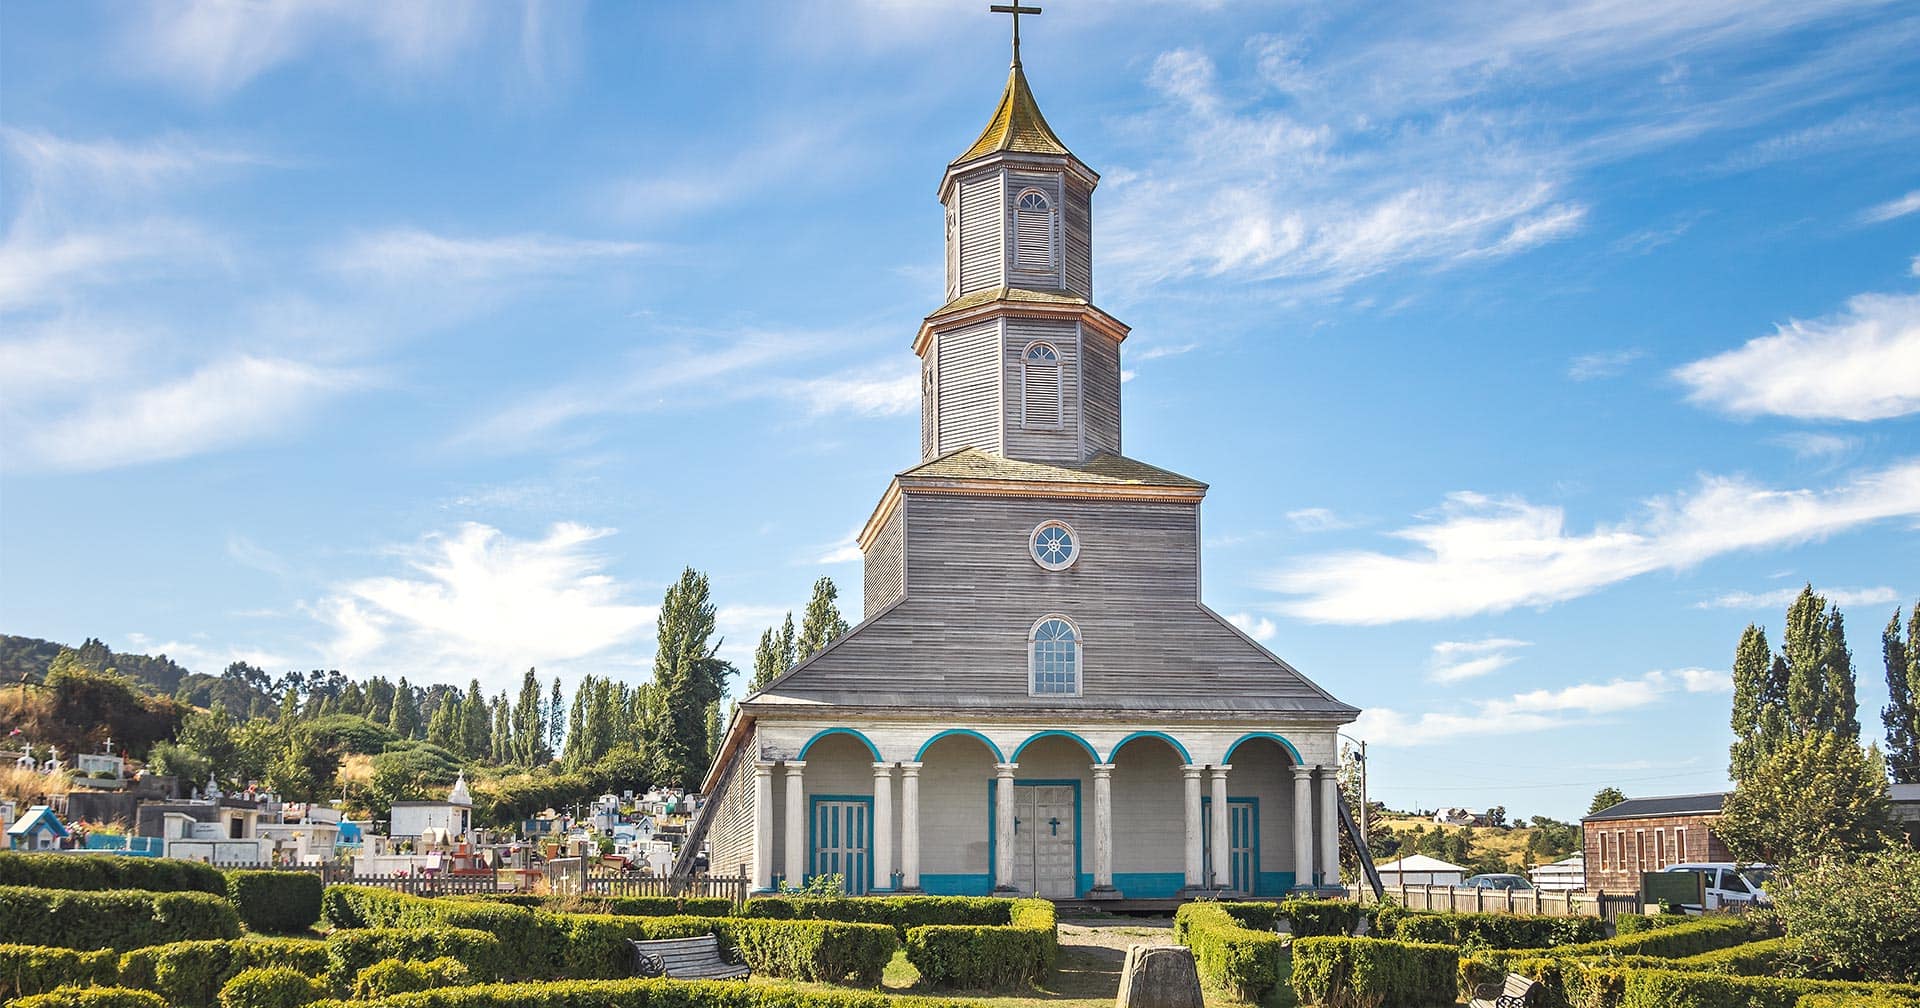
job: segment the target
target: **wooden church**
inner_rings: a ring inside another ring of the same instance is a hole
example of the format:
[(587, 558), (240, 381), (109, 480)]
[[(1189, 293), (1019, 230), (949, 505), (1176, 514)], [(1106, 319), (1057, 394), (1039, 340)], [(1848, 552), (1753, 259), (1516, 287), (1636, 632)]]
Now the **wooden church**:
[(1200, 598), (1200, 509), (1207, 485), (1123, 455), (1120, 353), (1129, 328), (1093, 302), (1091, 198), (1099, 177), (1063, 144), (1042, 115), (1020, 65), (1016, 27), (1014, 64), (988, 127), (944, 172), (946, 304), (925, 318), (912, 345), (922, 364), (921, 462), (892, 479), (858, 537), (864, 556), (864, 619), (848, 633), (741, 703), (703, 788), (715, 801), (706, 826), (714, 872), (747, 868), (757, 890), (838, 874), (850, 893), (1029, 894), (1062, 899), (1163, 899), (1221, 891), (1265, 897), (1338, 879), (1336, 730), (1358, 714), (1208, 608)]

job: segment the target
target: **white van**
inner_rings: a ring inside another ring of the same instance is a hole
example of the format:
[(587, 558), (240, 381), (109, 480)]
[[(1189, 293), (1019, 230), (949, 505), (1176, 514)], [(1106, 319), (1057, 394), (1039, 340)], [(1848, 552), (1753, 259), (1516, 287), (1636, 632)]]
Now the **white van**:
[[(1703, 876), (1706, 905), (1704, 910), (1735, 909), (1771, 905), (1772, 901), (1762, 887), (1772, 871), (1771, 866), (1758, 864), (1738, 866), (1730, 862), (1699, 862), (1673, 865), (1663, 870), (1667, 872), (1693, 872)], [(1691, 912), (1700, 912), (1703, 908), (1696, 905), (1688, 905), (1684, 908)]]

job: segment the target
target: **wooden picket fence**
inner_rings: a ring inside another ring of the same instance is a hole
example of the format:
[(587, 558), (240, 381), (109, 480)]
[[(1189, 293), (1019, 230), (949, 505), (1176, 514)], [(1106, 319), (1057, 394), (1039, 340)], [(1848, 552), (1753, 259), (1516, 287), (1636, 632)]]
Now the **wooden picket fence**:
[(305, 872), (319, 875), (324, 884), (347, 884), (384, 888), (421, 896), (440, 896), (486, 894), (514, 891), (512, 884), (498, 873), (483, 875), (423, 875), (384, 874), (364, 875), (354, 874), (350, 866), (338, 862), (316, 865), (252, 864), (220, 865), (226, 869), (256, 869)]
[(737, 904), (744, 903), (750, 890), (750, 877), (745, 873), (729, 876), (697, 875), (688, 880), (684, 886), (676, 887), (671, 877), (631, 873), (595, 872), (589, 863), (580, 858), (555, 858), (546, 863), (547, 888), (549, 893), (613, 896), (675, 896), (728, 899)]
[[(1506, 890), (1447, 886), (1399, 885), (1386, 887), (1386, 897), (1409, 909), (1450, 912), (1501, 913), (1560, 917), (1595, 916), (1610, 921), (1622, 913), (1640, 913), (1641, 901), (1637, 893), (1620, 893), (1531, 890)], [(1372, 889), (1365, 887), (1347, 887), (1348, 898), (1369, 902), (1374, 900)]]

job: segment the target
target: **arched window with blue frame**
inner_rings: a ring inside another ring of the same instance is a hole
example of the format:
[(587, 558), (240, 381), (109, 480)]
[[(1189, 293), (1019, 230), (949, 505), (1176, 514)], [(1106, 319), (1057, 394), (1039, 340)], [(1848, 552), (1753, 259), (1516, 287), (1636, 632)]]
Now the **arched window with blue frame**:
[(1035, 624), (1030, 633), (1030, 694), (1034, 696), (1078, 696), (1081, 692), (1081, 636), (1076, 626), (1063, 616), (1047, 616)]

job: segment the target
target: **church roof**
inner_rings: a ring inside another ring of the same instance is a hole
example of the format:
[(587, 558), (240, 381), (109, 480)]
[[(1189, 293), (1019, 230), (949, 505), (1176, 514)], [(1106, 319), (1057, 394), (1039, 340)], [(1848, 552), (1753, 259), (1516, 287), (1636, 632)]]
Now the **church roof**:
[(975, 143), (951, 164), (957, 165), (990, 154), (1007, 152), (1072, 156), (1070, 152), (1049, 127), (1040, 111), (1020, 65), (1017, 61), (1011, 68), (1007, 84), (995, 113)]
[(1000, 301), (1020, 303), (1072, 306), (1087, 306), (1092, 303), (1085, 298), (1065, 289), (1040, 289), (1002, 286), (982, 289), (963, 295), (950, 301), (928, 316), (930, 320)]
[(897, 474), (902, 479), (971, 480), (1064, 483), (1087, 485), (1158, 487), (1205, 490), (1207, 484), (1127, 457), (1108, 452), (1099, 452), (1085, 462), (1074, 465), (1033, 462), (1005, 457), (967, 446)]

